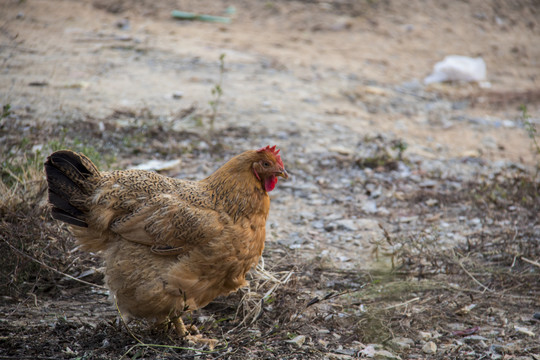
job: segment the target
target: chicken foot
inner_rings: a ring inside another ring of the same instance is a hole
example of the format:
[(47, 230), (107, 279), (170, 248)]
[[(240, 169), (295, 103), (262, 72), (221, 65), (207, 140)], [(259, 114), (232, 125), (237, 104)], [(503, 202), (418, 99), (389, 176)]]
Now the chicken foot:
[[(170, 319), (175, 328), (177, 333), (180, 337), (185, 339), (194, 344), (207, 345), (210, 350), (214, 349), (218, 342), (218, 339), (210, 339), (204, 338), (202, 334), (197, 333), (198, 331), (196, 327), (192, 325), (190, 327), (190, 332), (186, 327), (181, 318), (182, 317), (175, 317)], [(195, 334), (191, 333), (195, 331)]]

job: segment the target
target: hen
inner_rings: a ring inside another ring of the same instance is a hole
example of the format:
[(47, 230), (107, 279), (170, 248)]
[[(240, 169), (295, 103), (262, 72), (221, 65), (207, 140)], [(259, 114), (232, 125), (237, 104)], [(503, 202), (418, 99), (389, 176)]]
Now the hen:
[(276, 146), (247, 151), (234, 157), (208, 177), (200, 181), (181, 180), (142, 170), (102, 172), (83, 154), (65, 150), (55, 152), (48, 157), (45, 166), (53, 218), (66, 222), (84, 250), (101, 253), (105, 261), (105, 280), (121, 313), (128, 318), (143, 318), (156, 322), (172, 321), (181, 337), (186, 335), (186, 329), (181, 319), (182, 312), (203, 307), (218, 296), (227, 294), (246, 284), (245, 275), (259, 260), (265, 243), (265, 226), (270, 204), (268, 193), (274, 189), (278, 176), (288, 177)]

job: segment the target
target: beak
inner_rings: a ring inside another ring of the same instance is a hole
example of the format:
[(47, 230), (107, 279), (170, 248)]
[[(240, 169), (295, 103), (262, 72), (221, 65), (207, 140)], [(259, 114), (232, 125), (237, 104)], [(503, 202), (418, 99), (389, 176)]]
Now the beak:
[(289, 176), (285, 169), (284, 168), (279, 170), (281, 171), (277, 173), (276, 172), (276, 176), (280, 176), (284, 178), (285, 179), (287, 179)]

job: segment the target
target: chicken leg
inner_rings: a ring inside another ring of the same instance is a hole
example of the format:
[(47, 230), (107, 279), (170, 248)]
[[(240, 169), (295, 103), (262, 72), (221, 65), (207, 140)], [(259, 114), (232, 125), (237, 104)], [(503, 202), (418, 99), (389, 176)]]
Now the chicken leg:
[[(187, 329), (180, 316), (170, 319), (174, 326), (178, 335), (182, 338), (184, 338), (190, 342), (196, 344), (207, 345), (210, 350), (213, 350), (219, 341), (216, 339), (209, 339), (205, 338), (200, 334), (196, 334), (198, 333), (193, 334)], [(190, 326), (190, 330), (194, 330), (195, 333), (199, 330), (194, 326)]]

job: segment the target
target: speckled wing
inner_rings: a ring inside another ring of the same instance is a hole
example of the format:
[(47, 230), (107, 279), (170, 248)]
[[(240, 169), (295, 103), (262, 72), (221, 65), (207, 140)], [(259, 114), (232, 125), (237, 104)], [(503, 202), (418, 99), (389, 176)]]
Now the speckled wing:
[(143, 205), (133, 212), (114, 219), (110, 226), (110, 230), (118, 234), (127, 240), (150, 246), (153, 253), (165, 255), (175, 255), (186, 253), (195, 246), (202, 246), (212, 239), (219, 236), (223, 230), (224, 226), (218, 213), (211, 209), (194, 206), (179, 197), (172, 194), (161, 194), (150, 197)]
[(163, 177), (154, 173), (134, 171), (120, 173), (111, 173), (107, 176), (102, 191), (96, 198), (101, 214), (102, 224), (107, 223), (109, 230), (130, 241), (150, 246), (153, 253), (165, 255), (176, 255), (186, 253), (195, 246), (202, 246), (221, 234), (228, 219), (213, 209), (210, 195), (198, 188), (196, 184)]

